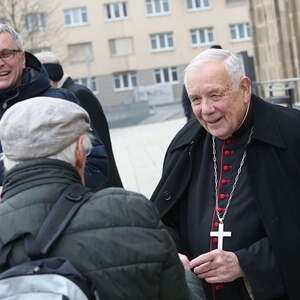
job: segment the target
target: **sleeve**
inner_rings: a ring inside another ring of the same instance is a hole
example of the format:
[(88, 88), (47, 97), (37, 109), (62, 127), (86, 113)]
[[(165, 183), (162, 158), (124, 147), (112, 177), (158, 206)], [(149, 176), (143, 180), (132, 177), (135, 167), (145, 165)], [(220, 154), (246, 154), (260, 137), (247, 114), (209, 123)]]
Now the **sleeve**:
[(190, 119), (193, 113), (190, 101), (188, 96), (187, 91), (184, 84), (182, 91), (182, 100), (181, 98), (183, 109), (184, 109), (184, 113), (188, 120)]
[(256, 242), (247, 248), (241, 249), (235, 252), (238, 258), (240, 265), (244, 272), (246, 276), (245, 277), (249, 284), (255, 299), (276, 299), (284, 295), (285, 292), (283, 283), (279, 269), (273, 252), (267, 237), (266, 237)]
[(0, 181), (0, 187), (3, 183), (5, 169), (4, 171), (4, 165), (2, 160), (0, 160), (0, 179), (1, 183)]
[(98, 136), (94, 133), (92, 141), (92, 148), (90, 152), (87, 157), (85, 171), (84, 170), (85, 182), (86, 186), (93, 190), (97, 190), (104, 187), (106, 183), (108, 174), (108, 159), (105, 147)]
[(201, 281), (196, 275), (189, 271), (185, 271), (181, 262), (178, 256), (175, 244), (163, 225), (160, 222), (161, 230), (163, 231), (166, 250), (167, 255), (164, 262), (161, 281), (160, 282), (160, 300), (186, 300), (184, 299), (193, 300), (204, 300), (206, 299)]
[(117, 167), (113, 152), (109, 130), (108, 123), (100, 102), (96, 97), (90, 90), (83, 86), (73, 85), (74, 91), (75, 94), (80, 101), (81, 106), (88, 112), (91, 119), (91, 122), (94, 129), (98, 136), (104, 144), (108, 159), (108, 176), (107, 187), (123, 187), (122, 183)]
[[(106, 149), (103, 143), (99, 137), (96, 133), (94, 127), (92, 133), (93, 137), (92, 142), (92, 148), (87, 158), (85, 170), (84, 174), (85, 178), (85, 185), (95, 191), (99, 189), (104, 187), (107, 181), (108, 175), (108, 159)], [(72, 91), (62, 88), (56, 89), (54, 88), (49, 90), (52, 92), (48, 95), (53, 97), (58, 96), (54, 93), (60, 94), (60, 97), (80, 105), (80, 102), (78, 98)]]

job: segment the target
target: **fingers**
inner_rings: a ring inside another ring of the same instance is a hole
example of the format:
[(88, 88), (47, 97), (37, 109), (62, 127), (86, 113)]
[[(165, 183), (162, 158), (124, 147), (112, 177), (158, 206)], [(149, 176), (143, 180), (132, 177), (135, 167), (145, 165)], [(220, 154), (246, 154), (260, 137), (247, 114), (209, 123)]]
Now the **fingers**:
[(181, 261), (183, 265), (185, 270), (190, 271), (191, 267), (190, 269), (190, 264), (189, 260), (186, 255), (184, 255), (180, 253), (178, 253), (179, 258)]
[(240, 277), (244, 276), (236, 256), (233, 252), (231, 252), (220, 250), (214, 250), (210, 252), (199, 256), (191, 261), (190, 260), (190, 265), (196, 275), (200, 278), (205, 279), (209, 283), (217, 283), (230, 282)]
[(215, 251), (222, 251), (220, 250), (215, 250), (201, 255), (190, 261), (190, 266), (191, 268), (195, 268), (197, 266), (213, 261), (216, 255)]

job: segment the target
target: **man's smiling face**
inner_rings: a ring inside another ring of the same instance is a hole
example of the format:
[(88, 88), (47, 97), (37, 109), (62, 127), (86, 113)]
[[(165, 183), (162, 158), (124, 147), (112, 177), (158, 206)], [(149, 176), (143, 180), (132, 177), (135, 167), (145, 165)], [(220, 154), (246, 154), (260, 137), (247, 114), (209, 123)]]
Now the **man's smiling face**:
[(19, 49), (10, 34), (6, 32), (2, 32), (0, 35), (0, 90), (3, 90), (15, 87), (16, 86), (21, 83), (22, 73), (25, 66), (25, 55), (23, 51), (13, 53), (7, 57), (1, 57), (2, 50), (17, 50)]
[(197, 68), (190, 69), (187, 75), (187, 87), (190, 100), (192, 105), (193, 111), (197, 119), (206, 130), (211, 134), (221, 139), (228, 139), (240, 126), (246, 113), (250, 99), (249, 90), (249, 82), (247, 78), (242, 78), (239, 87), (234, 90), (231, 79), (224, 65), (224, 61), (216, 61), (214, 62), (208, 62)]

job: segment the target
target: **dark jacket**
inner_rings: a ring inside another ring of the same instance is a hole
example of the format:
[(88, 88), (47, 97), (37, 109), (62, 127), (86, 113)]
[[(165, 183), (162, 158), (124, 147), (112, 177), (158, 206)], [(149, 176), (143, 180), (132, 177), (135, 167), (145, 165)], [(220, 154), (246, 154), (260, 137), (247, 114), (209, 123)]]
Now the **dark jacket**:
[(99, 101), (93, 93), (93, 92), (83, 85), (77, 84), (73, 81), (71, 77), (68, 77), (63, 84), (62, 87), (71, 91), (74, 93), (80, 102), (80, 104), (89, 114), (94, 129), (100, 138), (103, 143), (104, 143), (108, 158), (108, 173), (106, 185), (108, 187), (122, 187), (122, 183), (119, 174), (114, 157), (111, 142), (108, 124), (104, 113), (101, 105)]
[[(50, 252), (50, 256), (66, 257), (85, 276), (91, 279), (103, 300), (151, 300), (181, 300), (191, 299), (204, 300), (202, 288), (199, 280), (192, 272), (185, 272), (181, 263), (178, 258), (174, 243), (160, 222), (156, 211), (151, 202), (141, 195), (118, 188), (110, 188), (92, 194), (91, 198), (82, 206), (70, 224)], [(17, 233), (30, 232), (34, 237), (51, 207), (65, 188), (72, 183), (81, 181), (79, 175), (71, 165), (61, 161), (49, 159), (36, 159), (19, 164), (9, 171), (4, 181), (3, 196), (0, 206), (0, 247)], [(8, 265), (13, 266), (25, 261), (26, 257), (22, 240), (16, 240), (13, 245)]]
[(184, 113), (187, 119), (188, 120), (189, 120), (194, 116), (190, 100), (188, 96), (188, 94), (185, 85), (183, 85), (182, 92), (182, 96), (181, 100), (183, 109), (184, 109)]
[[(299, 180), (300, 176), (300, 111), (270, 104), (253, 95), (251, 99), (253, 104), (254, 114), (254, 134), (248, 149), (246, 159), (250, 186), (254, 193), (255, 202), (258, 208), (259, 216), (264, 226), (282, 276), (288, 299), (293, 300), (299, 299), (298, 278), (300, 263), (300, 221), (299, 217), (300, 203), (298, 196), (300, 192)], [(170, 144), (165, 158), (162, 177), (151, 199), (156, 204), (163, 222), (168, 223), (173, 216), (178, 207), (177, 203), (184, 200), (183, 196), (190, 179), (194, 155), (201, 155), (203, 138), (208, 134), (198, 121), (194, 120), (187, 123)], [(254, 299), (264, 299), (264, 289), (262, 285), (259, 290), (252, 291), (260, 296)], [(251, 279), (255, 281), (255, 276), (263, 276), (264, 270), (260, 270), (261, 274), (257, 274)], [(251, 264), (248, 268), (255, 267)]]
[[(80, 104), (76, 96), (71, 92), (65, 89), (56, 89), (51, 87), (48, 75), (46, 71), (37, 58), (26, 51), (26, 67), (23, 72), (21, 84), (11, 89), (0, 91), (0, 119), (8, 108), (18, 102), (25, 100), (29, 98), (41, 96), (61, 98), (67, 100)], [(106, 180), (107, 172), (107, 155), (103, 143), (98, 139), (93, 140), (93, 147), (90, 154), (87, 158), (87, 166), (85, 172), (85, 178), (87, 186), (93, 188), (100, 188)], [(2, 182), (4, 170), (2, 161), (0, 164), (0, 186)], [(0, 145), (0, 153), (2, 149)]]

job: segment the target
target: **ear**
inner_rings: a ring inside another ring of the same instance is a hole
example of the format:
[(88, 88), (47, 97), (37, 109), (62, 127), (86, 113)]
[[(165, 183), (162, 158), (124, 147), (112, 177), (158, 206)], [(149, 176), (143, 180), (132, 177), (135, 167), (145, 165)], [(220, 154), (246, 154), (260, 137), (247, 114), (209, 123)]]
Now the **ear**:
[(241, 78), (240, 83), (240, 90), (241, 92), (245, 103), (249, 103), (251, 96), (251, 79), (249, 77), (245, 76)]
[(76, 146), (75, 157), (75, 168), (79, 174), (80, 175), (82, 184), (84, 184), (85, 183), (84, 178), (84, 172), (86, 160), (86, 154), (83, 145), (83, 136), (80, 136), (77, 140)]
[(76, 168), (83, 168), (85, 164), (85, 151), (83, 145), (83, 136), (79, 136), (81, 137), (78, 137), (76, 145), (75, 158), (75, 164)]

